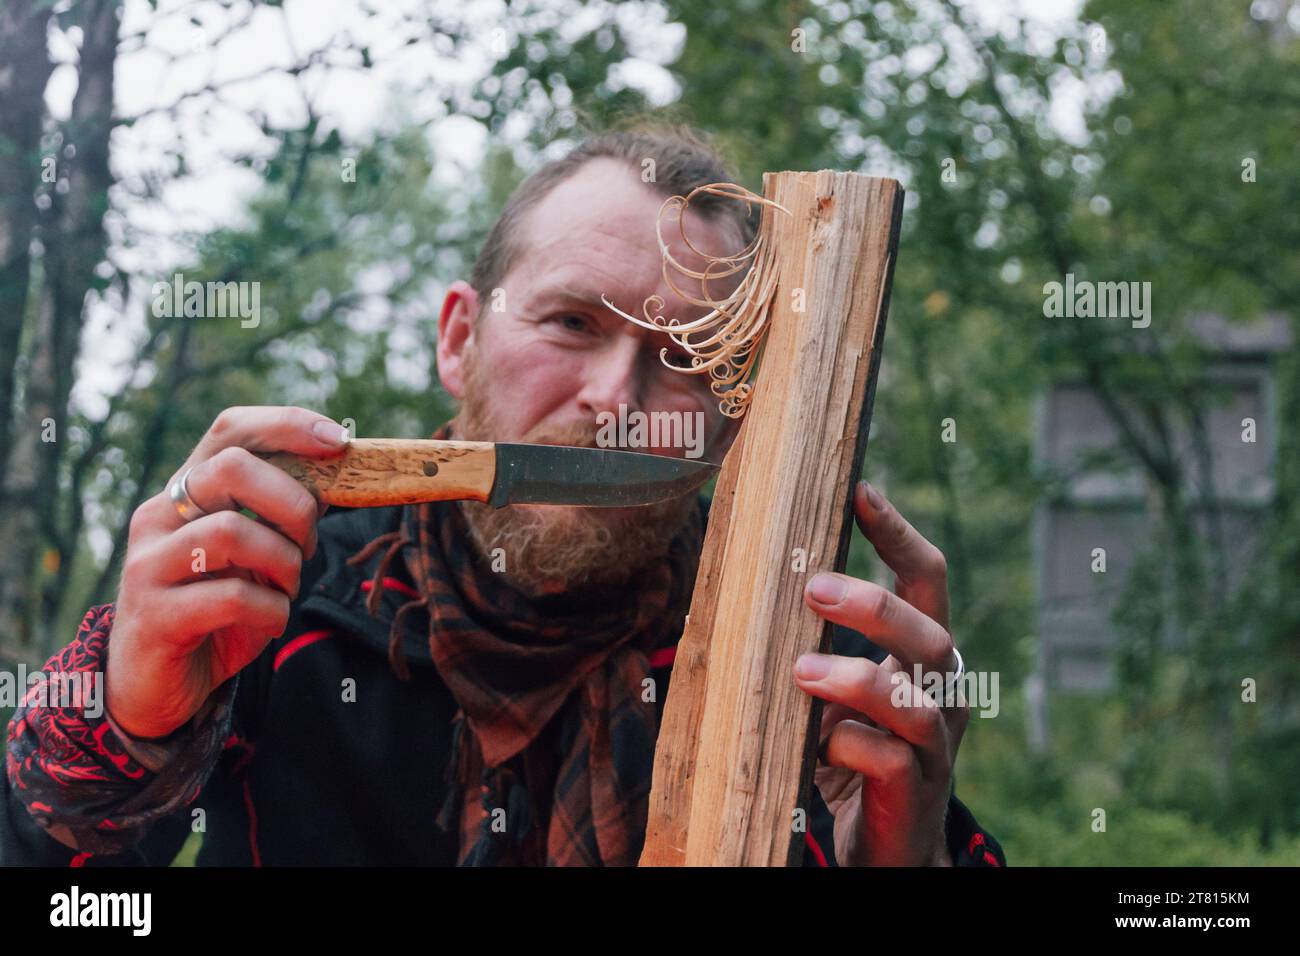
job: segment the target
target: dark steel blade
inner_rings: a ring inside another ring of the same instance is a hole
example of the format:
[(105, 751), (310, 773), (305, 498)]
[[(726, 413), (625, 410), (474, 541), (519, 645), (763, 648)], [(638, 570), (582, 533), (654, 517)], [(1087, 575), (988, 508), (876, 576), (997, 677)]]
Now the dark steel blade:
[(621, 507), (647, 505), (683, 495), (703, 484), (718, 471), (718, 466), (709, 462), (616, 450), (566, 446), (496, 443), (496, 476), (488, 503), (495, 507), (511, 504), (551, 504), (596, 507)]

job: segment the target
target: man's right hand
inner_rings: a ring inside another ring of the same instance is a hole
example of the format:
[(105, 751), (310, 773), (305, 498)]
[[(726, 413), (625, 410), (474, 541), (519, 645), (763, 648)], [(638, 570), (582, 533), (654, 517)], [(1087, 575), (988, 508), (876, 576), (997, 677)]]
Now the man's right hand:
[[(291, 600), (297, 595), (302, 562), (316, 551), (316, 522), (324, 510), (301, 484), (253, 453), (284, 452), (323, 458), (340, 454), (348, 442), (343, 427), (318, 413), (290, 407), (230, 407), (219, 415), (182, 468), (173, 475), (162, 492), (142, 504), (133, 514), (109, 646), (105, 701), (112, 718), (127, 733), (140, 738), (165, 737), (192, 717), (212, 692), (253, 660), (287, 625)], [(169, 497), (169, 486), (192, 467), (186, 486), (192, 500), (207, 514), (186, 523)], [(259, 521), (240, 514), (240, 508), (254, 512)]]

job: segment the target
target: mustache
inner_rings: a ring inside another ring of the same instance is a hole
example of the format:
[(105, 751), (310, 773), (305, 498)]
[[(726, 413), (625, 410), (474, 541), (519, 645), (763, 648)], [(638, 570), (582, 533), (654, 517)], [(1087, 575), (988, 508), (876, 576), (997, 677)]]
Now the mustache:
[(528, 432), (524, 437), (523, 442), (535, 444), (547, 444), (591, 448), (599, 448), (598, 441), (599, 427), (593, 422), (575, 422), (562, 426), (540, 426)]

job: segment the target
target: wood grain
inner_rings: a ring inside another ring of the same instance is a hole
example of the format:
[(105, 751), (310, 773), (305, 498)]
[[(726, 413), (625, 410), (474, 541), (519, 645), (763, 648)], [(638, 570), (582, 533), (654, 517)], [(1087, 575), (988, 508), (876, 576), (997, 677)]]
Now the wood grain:
[(321, 460), (280, 453), (264, 457), (305, 485), (321, 502), (344, 507), (372, 507), (458, 499), (487, 500), (495, 478), (496, 455), (493, 443), (440, 440), (354, 439), (342, 455)]
[[(720, 475), (688, 622), (679, 647), (656, 751), (647, 835), (641, 865), (792, 865), (802, 858), (805, 837), (791, 828), (796, 808), (810, 817), (809, 795), (820, 708), (793, 683), (793, 662), (804, 652), (829, 649), (830, 627), (804, 605), (803, 586), (818, 569), (844, 570), (852, 521), (851, 484), (862, 466), (904, 192), (896, 181), (830, 171), (765, 174), (764, 195), (791, 210), (792, 217), (765, 208), (762, 228), (771, 229), (781, 266), (774, 307), (753, 401)], [(795, 570), (797, 548), (807, 557), (807, 571)]]

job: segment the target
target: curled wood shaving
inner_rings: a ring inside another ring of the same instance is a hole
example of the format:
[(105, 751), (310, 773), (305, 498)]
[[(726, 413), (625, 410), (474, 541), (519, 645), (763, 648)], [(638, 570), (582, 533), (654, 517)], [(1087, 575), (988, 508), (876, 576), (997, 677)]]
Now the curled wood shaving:
[[(663, 316), (664, 297), (653, 294), (643, 302), (644, 320), (619, 309), (602, 295), (602, 302), (613, 311), (639, 326), (667, 333), (690, 357), (688, 366), (671, 363), (666, 347), (659, 354), (663, 365), (686, 374), (709, 374), (711, 391), (720, 399), (719, 409), (726, 417), (741, 418), (752, 395), (751, 373), (767, 329), (777, 278), (777, 257), (769, 237), (770, 215), (766, 213), (753, 241), (738, 254), (718, 257), (706, 254), (692, 243), (684, 231), (684, 214), (692, 198), (702, 193), (759, 204), (790, 214), (786, 208), (734, 183), (717, 183), (699, 186), (685, 196), (672, 196), (663, 203), (657, 216), (656, 233), (663, 260), (663, 275), (667, 285), (686, 302), (712, 310), (700, 319), (685, 323)], [(674, 258), (662, 234), (665, 214), (676, 209), (679, 234), (686, 247), (707, 261), (703, 272), (688, 268)], [(719, 300), (709, 294), (709, 282), (725, 278), (747, 269), (734, 292)], [(679, 288), (673, 274), (700, 281), (702, 297), (696, 297)]]

